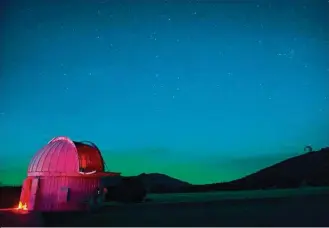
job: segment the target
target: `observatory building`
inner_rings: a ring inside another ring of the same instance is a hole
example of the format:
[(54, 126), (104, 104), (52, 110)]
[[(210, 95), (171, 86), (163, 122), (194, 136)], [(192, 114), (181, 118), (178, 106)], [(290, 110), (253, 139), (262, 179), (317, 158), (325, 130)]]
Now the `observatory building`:
[(73, 141), (66, 137), (56, 137), (35, 154), (30, 163), (28, 168), (27, 177), (24, 181), (22, 188), (18, 210), (19, 209), (31, 211), (35, 210), (40, 211), (86, 210), (90, 205), (90, 201), (102, 190), (101, 181), (102, 177), (116, 176), (120, 176), (120, 173), (109, 172), (105, 172), (105, 164), (100, 151), (95, 144), (88, 141), (78, 142)]

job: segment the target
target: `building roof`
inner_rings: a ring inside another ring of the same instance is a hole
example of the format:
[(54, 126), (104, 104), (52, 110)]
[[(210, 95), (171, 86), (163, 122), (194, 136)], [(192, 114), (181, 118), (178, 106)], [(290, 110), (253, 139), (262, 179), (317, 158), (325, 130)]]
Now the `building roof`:
[[(92, 143), (87, 141), (81, 142), (75, 142), (67, 137), (55, 137), (45, 146), (36, 153), (32, 159), (28, 168), (28, 176), (71, 175), (79, 175), (100, 173), (104, 173), (104, 162), (101, 154), (99, 150), (96, 145)], [(82, 170), (81, 164), (84, 160), (84, 166)]]

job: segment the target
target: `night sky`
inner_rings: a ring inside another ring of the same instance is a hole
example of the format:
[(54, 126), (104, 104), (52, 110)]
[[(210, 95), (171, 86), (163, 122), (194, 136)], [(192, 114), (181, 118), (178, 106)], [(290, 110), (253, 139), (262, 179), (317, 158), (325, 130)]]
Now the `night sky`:
[(97, 144), (101, 150), (110, 171), (118, 171), (125, 175), (155, 172), (162, 173), (193, 183), (208, 183), (226, 181), (241, 177), (279, 161), (304, 152), (304, 146), (311, 145), (315, 151), (329, 145), (329, 4), (328, 0), (264, 1), (177, 0), (173, 1), (79, 0), (2, 0), (0, 4), (0, 45), (0, 160), (1, 182), (5, 184), (20, 184), (26, 174), (27, 166), (33, 154), (55, 136), (67, 136), (74, 140), (89, 140)]

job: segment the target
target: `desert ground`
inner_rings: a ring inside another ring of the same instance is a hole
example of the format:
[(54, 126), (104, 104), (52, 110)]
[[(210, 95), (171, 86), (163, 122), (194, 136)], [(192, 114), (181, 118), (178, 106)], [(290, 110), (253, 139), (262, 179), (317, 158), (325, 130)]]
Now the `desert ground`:
[(96, 212), (82, 212), (42, 213), (34, 212), (23, 215), (14, 213), (9, 211), (1, 211), (0, 216), (1, 226), (8, 226), (40, 225), (47, 226), (329, 226), (329, 188), (306, 188), (304, 189), (270, 190), (256, 191), (228, 192), (191, 193), (187, 194), (152, 194), (148, 196), (150, 202), (126, 205), (109, 203), (100, 210)]

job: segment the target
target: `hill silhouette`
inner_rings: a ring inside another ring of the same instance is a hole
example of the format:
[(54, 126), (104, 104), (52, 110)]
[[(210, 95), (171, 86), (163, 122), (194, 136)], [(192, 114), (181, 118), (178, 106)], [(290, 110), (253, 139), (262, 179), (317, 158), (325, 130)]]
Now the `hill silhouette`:
[(163, 174), (156, 173), (152, 173), (148, 174), (143, 173), (137, 176), (123, 177), (108, 177), (102, 178), (102, 185), (107, 189), (107, 193), (105, 197), (105, 201), (130, 202), (142, 202), (146, 199), (147, 193), (172, 193), (177, 192), (183, 187), (189, 186), (190, 184)]
[(262, 189), (285, 188), (296, 188), (306, 186), (329, 186), (329, 147), (317, 151), (311, 152), (290, 158), (258, 171), (242, 178), (228, 182), (203, 185), (196, 185), (184, 187), (180, 190), (183, 192), (199, 192), (225, 190), (251, 190)]
[(145, 188), (149, 191), (147, 192), (156, 193), (163, 193), (176, 192), (185, 187), (187, 187), (191, 186), (191, 184), (169, 176), (164, 174), (157, 173), (153, 173), (147, 174), (143, 173), (138, 176), (144, 184)]

